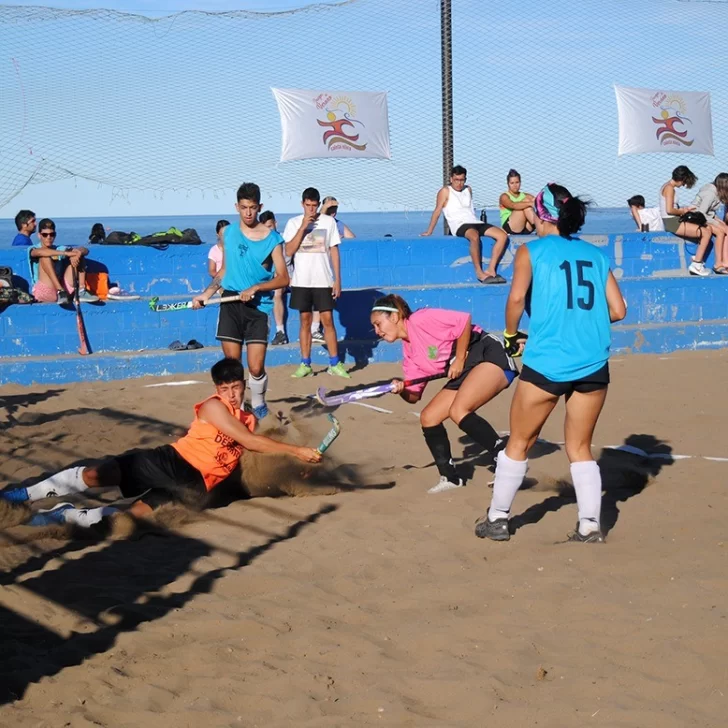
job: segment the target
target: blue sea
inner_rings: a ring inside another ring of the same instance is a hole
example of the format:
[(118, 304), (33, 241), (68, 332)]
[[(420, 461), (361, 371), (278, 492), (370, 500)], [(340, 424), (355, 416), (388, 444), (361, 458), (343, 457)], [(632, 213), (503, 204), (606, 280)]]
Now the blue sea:
[[(215, 224), (220, 219), (234, 220), (229, 214), (190, 216), (183, 215), (169, 216), (75, 218), (55, 218), (58, 234), (56, 245), (78, 245), (86, 243), (93, 224), (100, 221), (108, 231), (136, 232), (142, 236), (174, 227), (181, 229), (194, 228), (204, 242), (215, 242)], [(356, 212), (348, 213), (341, 211), (338, 217), (361, 239), (378, 239), (388, 235), (401, 239), (417, 237), (428, 226), (431, 211), (396, 212)], [(635, 225), (627, 208), (593, 208), (588, 211), (586, 224), (582, 232), (592, 234), (622, 233), (635, 231)], [(9, 246), (16, 233), (13, 219), (0, 219), (0, 247)], [(282, 231), (288, 219), (298, 213), (277, 215), (278, 229)], [(488, 219), (497, 224), (499, 219), (497, 210), (488, 210)], [(443, 223), (439, 223), (434, 234), (441, 234)]]

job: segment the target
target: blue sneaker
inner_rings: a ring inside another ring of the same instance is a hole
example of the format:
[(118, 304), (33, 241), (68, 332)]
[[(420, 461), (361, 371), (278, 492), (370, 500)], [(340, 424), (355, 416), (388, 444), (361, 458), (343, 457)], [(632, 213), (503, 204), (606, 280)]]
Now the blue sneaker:
[(62, 503), (51, 509), (42, 509), (36, 512), (26, 525), (35, 526), (65, 525), (66, 522), (63, 514), (69, 509), (75, 508), (71, 503)]
[(252, 410), (254, 415), (256, 419), (261, 420), (267, 416), (268, 416), (269, 412), (267, 405), (268, 404), (264, 404), (258, 407), (254, 407)]
[(26, 502), (30, 499), (26, 487), (17, 487), (16, 488), (6, 489), (0, 492), (0, 499), (13, 503), (21, 503)]

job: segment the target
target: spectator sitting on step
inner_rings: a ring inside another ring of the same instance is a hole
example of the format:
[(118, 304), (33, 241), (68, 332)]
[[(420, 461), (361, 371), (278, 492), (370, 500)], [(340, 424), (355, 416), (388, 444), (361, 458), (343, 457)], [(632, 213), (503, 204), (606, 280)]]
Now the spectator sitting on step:
[(507, 175), (507, 182), (508, 190), (500, 196), (499, 201), (501, 226), (507, 234), (531, 234), (535, 228), (535, 213), (533, 208), (534, 196), (521, 191), (521, 175), (514, 169), (510, 169)]
[(105, 229), (102, 223), (95, 223), (92, 227), (89, 237), (88, 242), (91, 244), (99, 244), (104, 242), (106, 238), (106, 234)]
[[(483, 284), (503, 284), (507, 281), (497, 273), (497, 266), (505, 250), (508, 241), (507, 234), (502, 229), (477, 219), (473, 205), (471, 188), (466, 184), (467, 170), (458, 164), (451, 169), (450, 184), (441, 188), (438, 193), (428, 229), (420, 236), (431, 236), (441, 213), (444, 214), (451, 232), (457, 236), (466, 238), (470, 245), (470, 253), (477, 279)], [(484, 272), (482, 265), (482, 250), (481, 235), (494, 239), (489, 266)]]
[(671, 178), (660, 188), (660, 211), (664, 226), (666, 231), (693, 242), (699, 241), (698, 248), (688, 268), (688, 272), (692, 275), (707, 277), (709, 273), (704, 264), (704, 260), (712, 235), (712, 229), (708, 225), (702, 226), (695, 222), (683, 221), (682, 218), (686, 213), (695, 211), (692, 206), (680, 207), (677, 198), (678, 191), (682, 186), (690, 190), (697, 180), (697, 176), (685, 165), (680, 165), (673, 170)]
[(11, 246), (32, 246), (33, 242), (30, 236), (36, 231), (36, 217), (35, 213), (29, 210), (20, 210), (15, 217), (16, 228), (18, 232), (13, 241)]
[(728, 173), (719, 173), (713, 182), (702, 186), (692, 202), (692, 206), (696, 211), (704, 214), (708, 223), (707, 227), (712, 233), (714, 237), (715, 260), (713, 272), (719, 275), (728, 275), (728, 241), (726, 237), (728, 233), (728, 226), (724, 221), (719, 219), (716, 214), (719, 207), (728, 203)]
[(223, 260), (223, 229), (231, 223), (228, 220), (220, 219), (216, 225), (216, 234), (217, 238), (216, 243), (211, 246), (208, 255), (208, 272), (212, 279), (214, 278), (222, 266)]
[(51, 219), (43, 218), (38, 225), (39, 242), (29, 250), (29, 260), (33, 285), (32, 292), (35, 299), (40, 302), (56, 302), (62, 305), (68, 304), (74, 291), (74, 271), (78, 271), (79, 289), (79, 300), (86, 302), (98, 302), (98, 297), (87, 292), (85, 288), (85, 257), (89, 251), (86, 247), (56, 249), (54, 242), (57, 234), (55, 224)]
[(627, 201), (632, 216), (637, 226), (637, 232), (645, 232), (666, 231), (660, 214), (659, 207), (646, 208), (644, 195), (635, 195), (630, 198)]

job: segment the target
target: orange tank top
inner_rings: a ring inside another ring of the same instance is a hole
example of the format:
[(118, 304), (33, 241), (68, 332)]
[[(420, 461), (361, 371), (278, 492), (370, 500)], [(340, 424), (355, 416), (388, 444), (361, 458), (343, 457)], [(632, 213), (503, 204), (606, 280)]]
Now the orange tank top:
[(217, 399), (223, 403), (231, 414), (238, 419), (253, 433), (256, 422), (254, 415), (235, 408), (228, 402), (217, 395), (212, 396), (194, 406), (195, 418), (186, 435), (172, 445), (179, 455), (202, 474), (206, 489), (209, 491), (231, 474), (243, 453), (243, 447), (233, 439), (221, 432), (212, 424), (202, 421), (198, 417), (199, 410), (209, 399)]

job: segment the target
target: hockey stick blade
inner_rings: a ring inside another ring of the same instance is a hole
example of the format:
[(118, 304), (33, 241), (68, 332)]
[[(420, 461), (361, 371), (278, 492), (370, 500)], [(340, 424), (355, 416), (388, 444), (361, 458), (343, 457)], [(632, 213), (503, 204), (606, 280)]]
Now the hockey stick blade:
[(339, 421), (332, 414), (328, 414), (328, 418), (332, 424), (331, 428), (325, 436), (317, 449), (322, 455), (338, 437), (341, 429)]
[[(316, 393), (315, 397), (318, 402), (325, 406), (330, 407), (337, 406), (348, 403), (355, 402), (362, 399), (376, 397), (393, 392), (392, 382), (384, 384), (366, 387), (361, 389), (345, 392), (338, 394), (327, 395), (325, 388), (319, 388)], [(405, 387), (417, 384), (425, 383), (433, 380), (446, 377), (445, 373), (438, 374), (404, 381)]]

